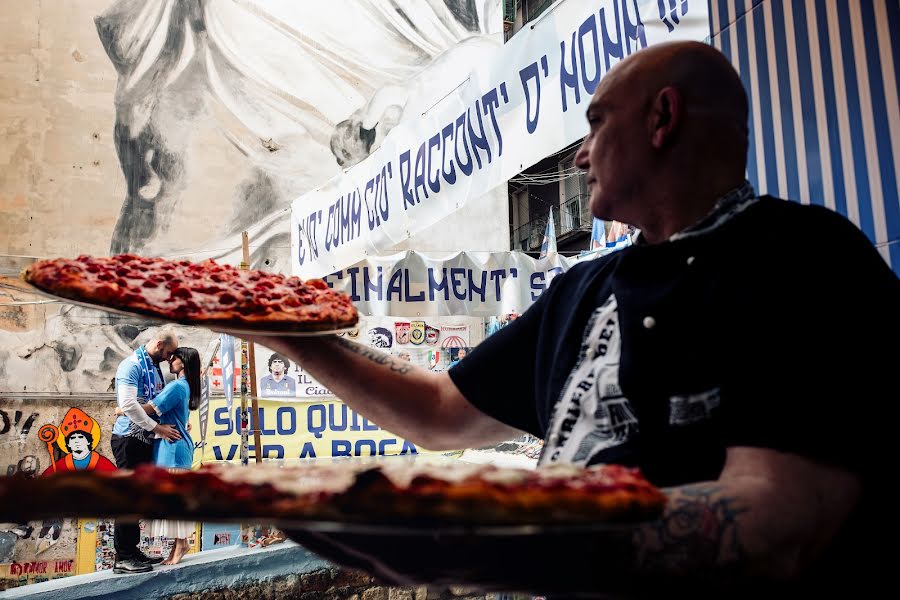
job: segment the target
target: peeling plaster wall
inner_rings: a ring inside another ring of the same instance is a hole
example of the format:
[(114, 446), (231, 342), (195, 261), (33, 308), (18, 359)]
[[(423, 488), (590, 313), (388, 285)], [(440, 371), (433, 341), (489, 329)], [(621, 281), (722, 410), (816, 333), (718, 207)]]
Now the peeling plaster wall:
[[(157, 324), (66, 304), (49, 303), (0, 307), (0, 392), (28, 393), (37, 392), (41, 393), (52, 392), (64, 394), (114, 391), (112, 380), (119, 363), (139, 346), (150, 340), (159, 329)], [(180, 344), (197, 348), (206, 360), (218, 335), (204, 329), (175, 326), (171, 330), (177, 334)], [(23, 291), (16, 279), (0, 278), (0, 304), (14, 302), (34, 302), (36, 297)]]
[(124, 181), (110, 137), (116, 111), (112, 101), (116, 87), (116, 73), (103, 51), (91, 18), (108, 4), (107, 0), (81, 0), (76, 3), (31, 0), (6, 4), (0, 16), (0, 128), (3, 140), (0, 144), (0, 253), (18, 255), (64, 255), (107, 252), (118, 210)]

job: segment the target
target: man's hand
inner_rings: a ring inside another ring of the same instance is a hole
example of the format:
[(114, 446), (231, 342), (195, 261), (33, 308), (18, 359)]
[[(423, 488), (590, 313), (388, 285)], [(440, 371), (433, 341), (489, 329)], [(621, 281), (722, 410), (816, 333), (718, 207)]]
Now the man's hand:
[(152, 431), (164, 439), (171, 441), (176, 441), (181, 439), (181, 435), (176, 428), (170, 425), (162, 424), (158, 424)]
[(121, 407), (117, 406), (115, 410), (115, 415), (118, 416), (116, 417), (125, 415), (125, 413), (123, 409)]

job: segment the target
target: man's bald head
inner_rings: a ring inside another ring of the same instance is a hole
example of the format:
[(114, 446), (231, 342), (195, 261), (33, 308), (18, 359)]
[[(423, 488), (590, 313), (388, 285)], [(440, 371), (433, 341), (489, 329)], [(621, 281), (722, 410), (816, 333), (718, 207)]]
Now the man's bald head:
[[(690, 123), (713, 120), (729, 128), (728, 135), (737, 137), (746, 145), (748, 114), (748, 103), (746, 94), (739, 76), (732, 65), (724, 55), (712, 46), (700, 42), (686, 41), (655, 45), (636, 53), (617, 64), (609, 74), (612, 85), (625, 87), (634, 99), (650, 103), (658, 93), (668, 87), (676, 89), (682, 97), (685, 119)], [(709, 138), (709, 130), (703, 133)]]
[(158, 364), (163, 361), (169, 360), (172, 354), (178, 347), (178, 340), (176, 335), (173, 330), (166, 328), (159, 331), (154, 338), (149, 341), (145, 346), (148, 354), (155, 363)]
[(659, 227), (661, 234), (711, 207), (713, 195), (725, 192), (741, 183), (746, 167), (748, 102), (740, 78), (728, 60), (712, 46), (696, 42), (673, 42), (644, 49), (619, 62), (600, 82), (588, 109), (588, 120), (592, 129), (576, 156), (576, 163), (587, 171), (592, 211), (597, 217), (631, 223), (643, 229), (653, 228), (655, 221), (668, 223)]

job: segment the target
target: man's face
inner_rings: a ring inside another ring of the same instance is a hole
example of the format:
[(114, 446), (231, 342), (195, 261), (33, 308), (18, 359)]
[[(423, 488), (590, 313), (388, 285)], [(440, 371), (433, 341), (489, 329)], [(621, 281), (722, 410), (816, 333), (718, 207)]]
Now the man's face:
[(271, 371), (274, 377), (278, 377), (282, 376), (285, 371), (285, 366), (284, 362), (280, 359), (274, 359), (271, 364)]
[(647, 170), (648, 163), (646, 154), (647, 134), (643, 125), (644, 100), (639, 94), (628, 90), (635, 87), (629, 83), (629, 70), (622, 69), (620, 63), (620, 68), (613, 69), (599, 84), (587, 112), (589, 131), (576, 155), (576, 165), (585, 170), (592, 215), (601, 219), (635, 222), (629, 218), (635, 208), (636, 192), (642, 178), (653, 176)]
[(162, 341), (158, 340), (152, 344), (148, 345), (147, 352), (150, 357), (153, 361), (157, 365), (164, 361), (169, 361), (178, 346), (177, 340), (173, 340), (172, 344), (167, 344)]
[(68, 441), (69, 447), (74, 458), (81, 459), (85, 457), (90, 451), (90, 447), (87, 438), (82, 434), (77, 432), (70, 435)]

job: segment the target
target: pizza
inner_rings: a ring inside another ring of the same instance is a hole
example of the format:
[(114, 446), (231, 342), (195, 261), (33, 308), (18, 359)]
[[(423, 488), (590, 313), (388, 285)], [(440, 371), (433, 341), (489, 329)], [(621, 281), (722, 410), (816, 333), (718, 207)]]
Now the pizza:
[[(21, 521), (52, 517), (121, 517), (222, 519), (250, 517), (285, 524), (313, 521), (415, 525), (490, 525), (615, 523), (624, 524), (653, 519), (661, 514), (667, 498), (635, 469), (614, 465), (599, 465), (586, 468), (557, 464), (530, 469), (506, 468), (453, 461), (441, 464), (389, 460), (373, 463), (362, 460), (314, 460), (287, 467), (272, 463), (242, 467), (225, 463), (209, 465), (195, 471), (174, 472), (148, 465), (130, 471), (98, 472), (62, 472), (43, 478), (28, 480), (15, 477), (0, 478), (0, 520)], [(28, 503), (18, 501), (25, 496), (30, 499)]]
[(333, 290), (321, 279), (308, 280), (255, 270), (243, 270), (209, 260), (196, 263), (185, 260), (172, 260), (122, 254), (110, 257), (94, 257), (82, 255), (74, 259), (61, 258), (37, 261), (23, 271), (23, 279), (43, 291), (59, 297), (103, 307), (108, 307), (185, 324), (282, 331), (324, 331), (354, 326), (358, 320), (358, 314), (348, 295)]

